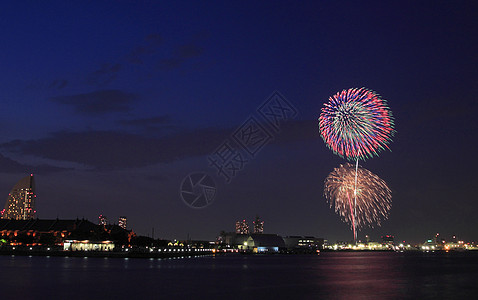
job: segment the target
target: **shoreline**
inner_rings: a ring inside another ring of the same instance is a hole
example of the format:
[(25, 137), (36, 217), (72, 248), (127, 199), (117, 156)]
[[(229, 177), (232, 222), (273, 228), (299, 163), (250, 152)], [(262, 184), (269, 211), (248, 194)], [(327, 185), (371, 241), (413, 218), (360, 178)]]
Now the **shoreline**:
[(47, 251), (29, 250), (0, 250), (0, 256), (34, 256), (77, 257), (88, 257), (111, 258), (164, 258), (187, 257), (201, 256), (213, 254), (213, 251), (209, 250), (202, 251), (180, 252), (150, 252), (124, 251), (76, 251), (54, 250)]

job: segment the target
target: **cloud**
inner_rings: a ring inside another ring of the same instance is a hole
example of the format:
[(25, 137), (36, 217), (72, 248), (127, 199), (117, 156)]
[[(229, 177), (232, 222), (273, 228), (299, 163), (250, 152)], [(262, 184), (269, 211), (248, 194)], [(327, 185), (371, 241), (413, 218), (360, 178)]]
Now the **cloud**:
[(203, 49), (193, 44), (188, 44), (186, 45), (182, 45), (178, 47), (175, 51), (175, 53), (176, 57), (180, 58), (185, 59), (191, 58), (199, 56), (203, 53)]
[[(48, 137), (36, 140), (15, 140), (4, 144), (0, 144), (0, 148), (10, 152), (25, 155), (31, 155), (45, 159), (74, 162), (99, 170), (107, 170), (143, 167), (160, 163), (169, 163), (186, 158), (210, 155), (234, 132), (234, 128), (204, 128), (202, 129), (177, 131), (169, 135), (158, 137), (148, 137), (137, 134), (114, 131), (95, 131), (75, 132), (65, 131), (53, 133)], [(278, 145), (309, 139), (317, 138), (312, 121), (287, 121), (275, 138), (274, 144)], [(160, 117), (156, 118), (144, 119), (144, 123), (148, 121), (162, 121)]]
[(131, 111), (131, 105), (138, 97), (134, 94), (125, 92), (118, 90), (101, 90), (82, 94), (64, 96), (59, 96), (50, 98), (51, 101), (73, 107), (77, 113), (91, 115), (98, 115), (115, 112), (124, 112)]
[(156, 34), (154, 33), (146, 36), (145, 39), (150, 45), (154, 46), (158, 46), (162, 44), (163, 40), (160, 34)]
[(179, 67), (185, 62), (189, 59), (194, 58), (200, 56), (203, 52), (203, 48), (200, 47), (194, 44), (186, 44), (178, 47), (174, 50), (174, 54), (172, 57), (160, 60), (158, 67), (161, 70), (166, 71), (174, 69)]
[(44, 174), (67, 170), (68, 169), (52, 166), (46, 165), (44, 164), (36, 166), (31, 165), (23, 164), (4, 156), (0, 153), (0, 173), (23, 173), (28, 174), (32, 173), (39, 174)]
[(153, 54), (157, 52), (157, 48), (162, 44), (162, 37), (158, 34), (151, 34), (147, 35), (145, 39), (147, 43), (146, 45), (141, 45), (136, 47), (132, 50), (126, 55), (126, 59), (129, 63), (138, 64), (143, 64), (146, 56)]
[(140, 130), (143, 134), (147, 134), (155, 136), (162, 135), (169, 133), (176, 132), (181, 129), (177, 126), (171, 124), (171, 118), (167, 115), (159, 116), (147, 118), (129, 119), (125, 119), (117, 121), (117, 123), (123, 126), (126, 130), (133, 129), (137, 134)]
[(122, 69), (122, 65), (118, 63), (113, 64), (107, 63), (105, 63), (98, 69), (94, 71), (87, 76), (87, 83), (91, 85), (100, 86), (104, 86), (108, 84), (117, 78), (117, 76), (118, 72)]
[(162, 70), (163, 71), (169, 71), (179, 67), (183, 62), (184, 61), (183, 59), (175, 58), (170, 58), (166, 59), (161, 59), (158, 65), (158, 69)]
[(56, 80), (41, 79), (37, 78), (30, 82), (26, 87), (27, 90), (42, 90), (46, 89), (55, 90), (61, 90), (65, 88), (69, 85), (69, 81), (65, 79), (54, 79)]
[(24, 155), (32, 155), (43, 158), (80, 163), (97, 169), (104, 170), (130, 168), (170, 162), (186, 157), (209, 154), (227, 135), (227, 131), (220, 129), (203, 129), (192, 131), (184, 131), (174, 135), (157, 138), (144, 137), (140, 135), (121, 132), (107, 131), (63, 132), (57, 132), (48, 137), (36, 140), (21, 141), (17, 140), (0, 145), (0, 147), (12, 152)]
[(160, 116), (147, 118), (134, 119), (126, 120), (119, 120), (118, 123), (122, 125), (128, 126), (147, 127), (158, 125), (164, 125), (170, 123), (171, 118), (169, 116), (165, 115), (164, 116)]
[(7, 172), (5, 173), (16, 172), (23, 172), (25, 169), (25, 167), (19, 163), (15, 161), (0, 154), (0, 168), (1, 172)]

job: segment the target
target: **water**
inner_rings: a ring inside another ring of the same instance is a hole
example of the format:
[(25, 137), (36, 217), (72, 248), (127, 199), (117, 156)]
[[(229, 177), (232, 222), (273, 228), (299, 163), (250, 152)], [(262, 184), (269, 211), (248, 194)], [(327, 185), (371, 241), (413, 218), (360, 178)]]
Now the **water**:
[(1, 299), (155, 299), (375, 299), (456, 299), (478, 294), (478, 252), (454, 253), (404, 253), (382, 252), (329, 252), (318, 255), (226, 255), (169, 259), (136, 259), (0, 256), (0, 289)]

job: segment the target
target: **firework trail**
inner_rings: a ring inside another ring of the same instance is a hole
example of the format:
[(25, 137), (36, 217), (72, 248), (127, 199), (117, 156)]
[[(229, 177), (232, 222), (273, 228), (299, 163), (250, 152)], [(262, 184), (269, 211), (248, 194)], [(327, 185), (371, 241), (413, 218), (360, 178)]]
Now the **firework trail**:
[[(388, 218), (391, 207), (391, 191), (386, 182), (368, 170), (360, 167), (356, 170), (354, 165), (347, 163), (335, 169), (327, 176), (324, 186), (324, 195), (331, 208), (333, 207), (335, 212), (341, 216), (343, 221), (350, 224), (355, 234), (355, 230), (365, 227), (369, 227), (380, 226), (383, 220)], [(351, 195), (356, 192), (356, 203), (354, 207), (352, 206)], [(355, 174), (357, 174), (357, 184), (355, 189)]]

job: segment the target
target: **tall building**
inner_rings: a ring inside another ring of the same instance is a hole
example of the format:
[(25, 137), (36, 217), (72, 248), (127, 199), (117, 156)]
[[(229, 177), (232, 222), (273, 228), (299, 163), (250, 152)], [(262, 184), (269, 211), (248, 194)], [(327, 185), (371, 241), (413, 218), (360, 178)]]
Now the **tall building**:
[(118, 224), (121, 228), (126, 229), (127, 227), (127, 217), (125, 216), (120, 216), (119, 219)]
[(236, 233), (239, 234), (249, 234), (249, 227), (245, 219), (244, 220), (236, 222)]
[(35, 187), (33, 174), (25, 177), (16, 183), (8, 195), (4, 209), (1, 212), (1, 219), (7, 219), (24, 220), (33, 219), (35, 216), (35, 197), (36, 199), (35, 191)]
[(260, 220), (259, 216), (256, 216), (255, 222), (254, 220), (253, 223), (253, 227), (254, 225), (253, 232), (256, 234), (262, 234), (264, 230), (264, 221)]
[(107, 223), (107, 217), (103, 215), (100, 215), (99, 218), (99, 225), (107, 225), (108, 221)]

